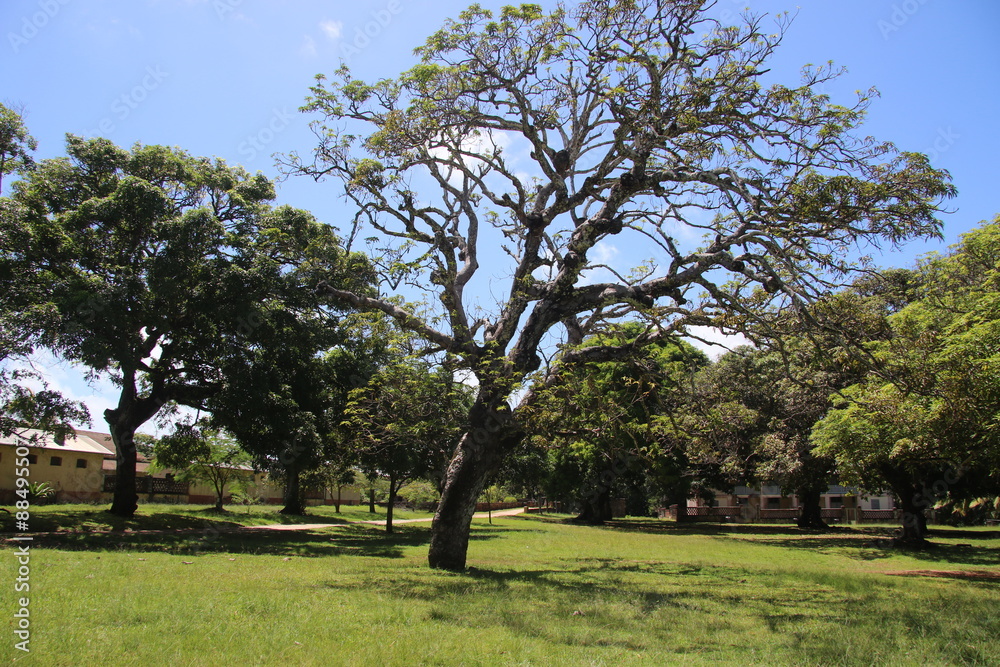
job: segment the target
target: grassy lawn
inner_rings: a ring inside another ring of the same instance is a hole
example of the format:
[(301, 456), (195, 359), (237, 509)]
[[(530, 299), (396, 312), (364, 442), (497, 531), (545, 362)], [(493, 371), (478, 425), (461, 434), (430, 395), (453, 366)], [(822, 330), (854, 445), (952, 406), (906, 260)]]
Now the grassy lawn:
[[(31, 551), (31, 655), (14, 651), (10, 631), (0, 650), (0, 659), (36, 665), (624, 665), (817, 665), (1000, 664), (1000, 534), (996, 530), (952, 530), (933, 538), (940, 546), (921, 554), (884, 548), (889, 527), (806, 533), (784, 526), (682, 526), (654, 520), (622, 521), (604, 528), (574, 526), (552, 516), (476, 520), (470, 547), (468, 574), (433, 572), (425, 566), (429, 524), (401, 525), (391, 537), (375, 526), (339, 523), (331, 508), (317, 508), (304, 522), (332, 524), (312, 531), (214, 531), (202, 508), (145, 505), (133, 529), (171, 527), (204, 528), (173, 534), (69, 532), (73, 525), (104, 525), (95, 508), (36, 508), (36, 529), (46, 513), (64, 534), (37, 540)], [(220, 520), (251, 524), (272, 522), (266, 508), (253, 508), (248, 516), (240, 509)], [(12, 553), (5, 553), (2, 571), (11, 583), (17, 567)], [(368, 519), (365, 508), (354, 508), (343, 517)], [(11, 594), (7, 594), (8, 624), (13, 627)]]

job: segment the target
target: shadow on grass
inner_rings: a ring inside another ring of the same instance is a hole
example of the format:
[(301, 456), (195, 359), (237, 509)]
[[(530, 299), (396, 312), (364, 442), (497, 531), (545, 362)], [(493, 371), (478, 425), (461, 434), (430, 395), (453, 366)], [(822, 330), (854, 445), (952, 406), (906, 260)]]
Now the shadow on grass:
[(206, 524), (203, 520), (200, 529), (153, 533), (134, 532), (94, 533), (76, 532), (36, 535), (33, 544), (35, 548), (96, 551), (163, 552), (178, 554), (221, 553), (256, 555), (277, 555), (311, 557), (338, 556), (348, 555), (387, 558), (401, 558), (405, 548), (426, 545), (431, 537), (428, 527), (399, 526), (393, 534), (386, 534), (381, 527), (352, 524), (338, 525), (336, 531), (320, 530), (287, 531), (273, 530), (242, 530), (219, 521)]
[[(90, 533), (100, 531), (190, 530), (203, 528), (207, 522), (223, 528), (235, 529), (245, 525), (268, 523), (288, 525), (318, 523), (336, 525), (348, 523), (345, 519), (323, 515), (286, 515), (275, 512), (262, 513), (256, 512), (248, 514), (244, 511), (234, 510), (219, 511), (213, 507), (197, 510), (189, 510), (178, 512), (152, 512), (145, 514), (141, 506), (136, 515), (129, 518), (119, 517), (104, 509), (56, 511), (40, 511), (32, 514), (30, 524), (31, 532), (51, 532)], [(12, 516), (0, 522), (0, 532), (14, 532), (14, 522)]]
[(880, 539), (866, 539), (870, 535), (858, 534), (853, 536), (837, 537), (801, 537), (786, 539), (772, 539), (750, 540), (758, 544), (783, 548), (806, 550), (821, 553), (837, 550), (843, 555), (859, 560), (875, 560), (898, 555), (904, 555), (922, 561), (960, 565), (979, 566), (1000, 565), (1000, 549), (988, 546), (960, 545), (936, 543), (925, 549), (913, 549), (894, 546), (888, 537)]
[[(564, 566), (518, 569), (486, 569), (473, 567), (462, 573), (416, 571), (377, 580), (379, 592), (404, 600), (418, 600), (428, 605), (427, 620), (464, 628), (502, 627), (513, 634), (557, 645), (609, 646), (637, 652), (678, 640), (672, 624), (662, 619), (700, 617), (709, 625), (723, 613), (739, 608), (740, 614), (760, 618), (775, 632), (787, 632), (807, 619), (837, 627), (847, 612), (833, 604), (841, 595), (818, 585), (786, 587), (783, 591), (772, 576), (735, 566), (717, 566), (683, 563), (622, 561), (614, 558), (566, 558)], [(323, 583), (326, 588), (361, 591), (374, 584), (370, 578), (356, 581), (341, 578)]]

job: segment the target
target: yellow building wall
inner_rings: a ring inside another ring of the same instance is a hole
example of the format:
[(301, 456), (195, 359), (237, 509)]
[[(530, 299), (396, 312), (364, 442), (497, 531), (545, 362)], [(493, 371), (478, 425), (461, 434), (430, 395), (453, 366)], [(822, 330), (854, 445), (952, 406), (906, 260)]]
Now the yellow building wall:
[[(31, 482), (48, 482), (56, 491), (55, 501), (60, 502), (75, 502), (100, 500), (104, 476), (102, 471), (103, 455), (89, 452), (63, 451), (48, 448), (28, 447), (29, 453), (37, 456), (37, 462), (28, 466), (29, 473), (28, 478)], [(0, 447), (0, 494), (5, 502), (9, 502), (16, 487), (15, 463), (17, 447), (3, 443)], [(53, 458), (61, 459), (61, 465), (53, 465)], [(78, 467), (78, 460), (83, 460), (85, 467)]]

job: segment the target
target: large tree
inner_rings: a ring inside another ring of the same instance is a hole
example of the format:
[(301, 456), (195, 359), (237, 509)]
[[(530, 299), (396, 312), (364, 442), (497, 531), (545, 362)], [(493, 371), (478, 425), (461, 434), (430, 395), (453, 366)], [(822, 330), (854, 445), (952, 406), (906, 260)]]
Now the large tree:
[(1000, 223), (1000, 218), (967, 234), (948, 255), (930, 257), (918, 270), (921, 277), (919, 297), (886, 318), (888, 334), (870, 342), (866, 349), (876, 362), (873, 372), (844, 392), (847, 400), (818, 424), (812, 436), (823, 452), (836, 457), (845, 477), (869, 490), (891, 489), (903, 510), (901, 544), (922, 546), (928, 534), (924, 510), (939, 504), (1000, 497), (1000, 382)]
[[(254, 336), (261, 343), (222, 360), (219, 368), (225, 379), (221, 387), (205, 404), (212, 413), (211, 423), (230, 432), (252, 456), (255, 466), (284, 483), (284, 514), (304, 515), (306, 485), (325, 485), (322, 469), (341, 467), (354, 460), (336, 435), (351, 390), (364, 385), (384, 357), (385, 335), (379, 318), (336, 318), (279, 307), (261, 314), (254, 324)], [(344, 262), (361, 290), (361, 283), (370, 279), (367, 261), (358, 253), (350, 253)]]
[(68, 157), (44, 161), (14, 184), (11, 217), (4, 222), (14, 233), (4, 240), (4, 286), (20, 300), (13, 306), (32, 334), (31, 345), (47, 347), (62, 358), (84, 365), (92, 375), (107, 377), (120, 388), (118, 405), (103, 413), (117, 450), (117, 482), (111, 512), (130, 517), (137, 507), (135, 430), (169, 404), (199, 406), (221, 386), (220, 360), (261, 344), (256, 322), (281, 305), (283, 294), (313, 294), (313, 289), (296, 289), (323, 279), (337, 281), (343, 258), (331, 229), (316, 222), (308, 213), (288, 207), (270, 208), (275, 188), (265, 177), (172, 148), (138, 145), (127, 151), (104, 139), (85, 140), (71, 135), (67, 139)]
[[(331, 80), (320, 75), (305, 108), (320, 115), (314, 126), (320, 141), (311, 160), (292, 155), (286, 161), (289, 171), (339, 180), (358, 213), (356, 222), (375, 229), (375, 246), (385, 249), (386, 285), (411, 284), (430, 291), (440, 307), (436, 318), (423, 318), (389, 301), (326, 285), (327, 293), (361, 308), (380, 310), (456, 357), (477, 377), (479, 390), (466, 433), (455, 452), (433, 526), (429, 560), (432, 567), (464, 569), (474, 504), (488, 476), (525, 435), (509, 400), (526, 376), (540, 366), (539, 350), (560, 340), (575, 343), (604, 323), (640, 312), (651, 322), (649, 332), (627, 347), (684, 333), (691, 324), (739, 328), (766, 311), (800, 308), (842, 278), (859, 243), (899, 241), (937, 233), (940, 200), (954, 192), (944, 172), (933, 169), (924, 156), (854, 134), (876, 92), (864, 92), (850, 107), (832, 104), (822, 88), (839, 74), (833, 67), (807, 67), (796, 85), (767, 84), (769, 58), (780, 42), (788, 21), (765, 27), (763, 18), (746, 15), (736, 27), (718, 24), (704, 0), (606, 2), (594, 0), (545, 12), (536, 4), (504, 8), (498, 16), (474, 4), (417, 50), (421, 62), (395, 79), (364, 83), (343, 66)], [(651, 260), (629, 275), (594, 271), (612, 240), (616, 247), (645, 247)], [(623, 351), (602, 347), (577, 350), (563, 360), (605, 358)], [(474, 296), (490, 293), (499, 303), (489, 311)]]

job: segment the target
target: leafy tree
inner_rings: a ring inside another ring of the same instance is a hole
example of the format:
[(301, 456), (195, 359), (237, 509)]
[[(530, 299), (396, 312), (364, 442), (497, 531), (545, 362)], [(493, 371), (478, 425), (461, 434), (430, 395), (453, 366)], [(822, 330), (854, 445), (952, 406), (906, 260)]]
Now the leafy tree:
[(414, 480), (400, 489), (399, 496), (405, 499), (409, 503), (414, 506), (423, 506), (436, 504), (440, 498), (440, 494), (435, 484), (426, 480)]
[[(761, 84), (788, 22), (764, 29), (761, 18), (747, 15), (737, 27), (718, 24), (702, 0), (606, 2), (586, 0), (569, 9), (560, 6), (547, 14), (536, 4), (506, 7), (497, 15), (475, 4), (418, 48), (419, 63), (396, 79), (365, 83), (343, 66), (331, 80), (320, 76), (305, 106), (321, 117), (313, 124), (320, 142), (311, 160), (293, 154), (285, 161), (289, 172), (339, 179), (358, 212), (355, 224), (373, 227), (385, 284), (423, 287), (440, 307), (429, 319), (388, 300), (328, 285), (325, 292), (359, 308), (381, 311), (456, 358), (478, 379), (479, 393), (467, 419), (470, 427), (454, 454), (434, 525), (429, 555), (431, 567), (463, 570), (474, 503), (488, 478), (526, 435), (509, 401), (524, 379), (539, 367), (542, 341), (577, 343), (609, 322), (642, 314), (656, 325), (626, 349), (580, 348), (563, 359), (607, 360), (655, 339), (683, 335), (689, 325), (719, 326), (730, 332), (782, 311), (795, 310), (839, 284), (859, 243), (900, 241), (939, 233), (938, 203), (954, 192), (945, 172), (932, 169), (926, 158), (855, 134), (876, 91), (863, 92), (853, 106), (833, 105), (821, 89), (839, 74), (833, 67), (808, 67), (796, 86)], [(649, 248), (652, 258), (632, 274), (601, 280), (599, 252), (611, 242)], [(485, 313), (466, 297), (477, 286), (500, 299), (496, 309)], [(692, 233), (706, 239), (698, 246), (682, 239)]]
[(501, 503), (506, 496), (506, 490), (500, 484), (493, 484), (484, 488), (480, 496), (480, 501), (487, 504), (488, 518), (490, 524), (492, 525), (492, 514), (493, 504)]
[(367, 385), (352, 392), (342, 427), (344, 435), (356, 448), (361, 469), (369, 479), (381, 477), (388, 482), (388, 496), (386, 532), (392, 532), (393, 507), (397, 493), (409, 481), (433, 475), (445, 465), (464, 429), (464, 420), (470, 401), (468, 388), (455, 380), (448, 368), (432, 369), (422, 362), (403, 360), (380, 369), (371, 379)]
[(344, 487), (355, 483), (357, 475), (353, 465), (353, 460), (345, 457), (334, 460), (327, 460), (317, 467), (304, 473), (301, 478), (304, 487), (329, 491), (334, 500), (335, 512), (341, 513), (342, 493)]
[(30, 171), (34, 165), (34, 159), (32, 154), (37, 147), (37, 142), (28, 132), (20, 112), (0, 103), (0, 192), (2, 192), (3, 180), (4, 176), (17, 172)]
[(869, 344), (868, 351), (878, 361), (876, 371), (844, 392), (846, 400), (818, 424), (812, 436), (823, 452), (836, 457), (843, 474), (865, 488), (885, 486), (892, 490), (903, 509), (902, 544), (921, 546), (926, 540), (927, 528), (923, 511), (939, 502), (995, 497), (1000, 489), (1000, 440), (996, 424), (1000, 423), (1000, 386), (996, 380), (1000, 365), (1000, 225), (1000, 218), (968, 234), (949, 255), (929, 258), (920, 269), (923, 280), (922, 295), (886, 319), (892, 334)]
[[(4, 289), (0, 290), (0, 435), (7, 436), (30, 428), (50, 432), (59, 440), (71, 434), (73, 424), (90, 423), (90, 417), (83, 403), (68, 400), (49, 388), (41, 376), (27, 363), (32, 349), (30, 342), (31, 333), (37, 327), (40, 314), (36, 312), (24, 312), (20, 305), (29, 299), (44, 300), (45, 294), (26, 285), (16, 283), (16, 263), (20, 245), (28, 240), (18, 231), (17, 219), (22, 210), (16, 203), (0, 196), (0, 284)], [(26, 174), (34, 168), (33, 152), (38, 143), (30, 136), (19, 112), (0, 103), (0, 192), (4, 176), (11, 173)], [(40, 390), (31, 390), (30, 384), (42, 385)]]
[(159, 439), (155, 436), (143, 433), (136, 433), (134, 437), (137, 453), (149, 460), (153, 458), (156, 446)]
[(726, 354), (697, 378), (691, 400), (677, 422), (688, 443), (691, 458), (702, 462), (710, 473), (705, 480), (716, 488), (730, 488), (736, 484), (773, 483), (795, 492), (801, 504), (798, 526), (805, 528), (825, 528), (820, 511), (820, 499), (833, 479), (834, 467), (832, 459), (815, 455), (809, 439), (811, 429), (830, 407), (830, 394), (847, 384), (839, 374), (823, 372), (810, 365), (810, 347), (800, 341), (784, 341), (782, 352), (744, 347)]
[[(338, 437), (338, 425), (342, 421), (350, 390), (364, 385), (384, 356), (385, 337), (377, 322), (364, 326), (325, 316), (299, 316), (293, 311), (278, 308), (261, 316), (255, 323), (255, 336), (263, 342), (252, 348), (249, 354), (239, 354), (226, 359), (219, 367), (225, 378), (223, 386), (207, 403), (214, 424), (230, 432), (253, 457), (255, 465), (286, 485), (282, 513), (298, 515), (305, 514), (305, 488), (307, 484), (327, 485), (326, 472), (351, 465), (353, 457)], [(367, 275), (367, 264), (362, 256), (352, 252), (346, 259), (347, 269), (360, 281)]]
[(264, 343), (252, 323), (281, 307), (282, 299), (291, 294), (312, 295), (313, 291), (299, 286), (337, 278), (344, 257), (331, 230), (317, 223), (308, 213), (288, 207), (270, 208), (274, 187), (263, 175), (252, 176), (223, 162), (194, 157), (176, 148), (138, 145), (127, 151), (104, 139), (87, 140), (68, 135), (66, 158), (44, 161), (14, 185), (11, 214), (5, 221), (12, 234), (4, 240), (4, 286), (17, 300), (8, 308), (16, 312), (33, 345), (47, 347), (59, 356), (87, 367), (92, 375), (108, 377), (120, 390), (118, 405), (104, 414), (117, 450), (117, 483), (111, 512), (130, 517), (136, 508), (134, 431), (170, 403), (199, 407), (224, 384), (223, 362)]
[(252, 479), (252, 471), (249, 466), (250, 458), (230, 436), (195, 423), (178, 423), (173, 432), (160, 438), (154, 445), (154, 463), (160, 469), (172, 469), (177, 471), (176, 478), (181, 481), (206, 483), (212, 486), (216, 494), (216, 510), (224, 512), (224, 500), (227, 489), (238, 490)]
[[(554, 448), (556, 486), (549, 487), (558, 494), (559, 486), (572, 485), (574, 495), (583, 508), (577, 520), (599, 524), (611, 518), (611, 498), (617, 493), (624, 495), (646, 485), (646, 472), (656, 466), (655, 485), (662, 490), (668, 477), (667, 466), (677, 466), (684, 454), (674, 448), (675, 441), (665, 436), (663, 425), (672, 419), (672, 414), (685, 400), (686, 382), (699, 366), (707, 364), (706, 356), (685, 342), (665, 341), (639, 348), (628, 360), (569, 365), (552, 374), (537, 392), (533, 403), (524, 409), (527, 429), (546, 438)], [(646, 329), (641, 323), (635, 322), (612, 328), (608, 333), (587, 339), (582, 345), (624, 345), (639, 338)], [(633, 509), (645, 514), (649, 511), (647, 495), (640, 493), (640, 500)], [(673, 477), (679, 477), (683, 471), (675, 469)]]

